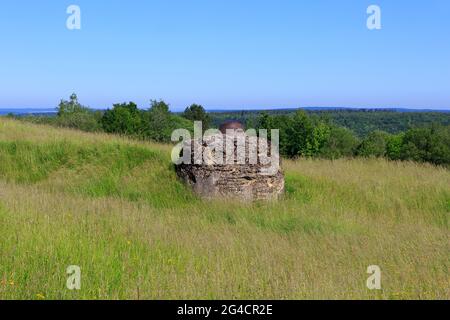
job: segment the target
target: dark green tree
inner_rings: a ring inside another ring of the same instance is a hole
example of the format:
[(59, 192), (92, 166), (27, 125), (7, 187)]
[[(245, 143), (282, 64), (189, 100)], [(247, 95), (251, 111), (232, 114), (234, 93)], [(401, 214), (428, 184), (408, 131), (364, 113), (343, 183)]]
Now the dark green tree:
[(389, 138), (389, 134), (382, 131), (377, 130), (372, 132), (363, 140), (358, 148), (357, 153), (359, 156), (366, 157), (385, 157), (387, 150), (387, 142)]
[(349, 157), (353, 156), (359, 143), (358, 139), (352, 131), (346, 128), (342, 127), (335, 126), (331, 126), (330, 129), (329, 135), (322, 148), (320, 149), (319, 154), (322, 157), (330, 159), (335, 159), (343, 157)]
[(95, 112), (87, 107), (80, 104), (78, 101), (77, 95), (74, 92), (70, 97), (68, 101), (62, 99), (57, 109), (58, 110), (56, 120), (55, 118), (54, 124), (58, 126), (73, 128), (78, 129), (85, 131), (97, 131), (101, 130), (101, 126), (99, 122), (99, 117), (97, 112)]
[(170, 139), (172, 128), (170, 121), (171, 119), (171, 113), (169, 110), (169, 105), (161, 100), (151, 100), (151, 104), (149, 110), (145, 111), (143, 115), (143, 133), (144, 137), (160, 142), (165, 142), (170, 141)]
[(394, 135), (389, 136), (387, 140), (386, 149), (386, 157), (391, 160), (400, 160), (401, 158), (402, 147), (404, 143), (404, 135), (405, 134), (401, 133), (400, 134)]
[(292, 157), (304, 155), (308, 149), (309, 139), (311, 135), (313, 129), (312, 124), (304, 111), (297, 111), (292, 118), (289, 125), (286, 129), (286, 134), (289, 138), (287, 146), (287, 150), (288, 154)]
[(211, 124), (211, 118), (210, 116), (201, 105), (195, 104), (190, 105), (192, 106), (187, 107), (184, 111), (182, 116), (187, 119), (193, 121), (200, 121), (202, 122), (203, 130), (206, 130), (210, 128)]
[(411, 129), (407, 131), (404, 137), (401, 153), (401, 160), (412, 160), (422, 162), (430, 162), (439, 165), (450, 165), (450, 126), (445, 126), (434, 124), (433, 125), (426, 127)]
[(142, 122), (141, 116), (141, 112), (133, 101), (128, 103), (122, 103), (114, 104), (112, 109), (108, 109), (103, 115), (101, 119), (101, 123), (104, 130), (109, 133), (114, 133), (130, 135), (139, 136), (141, 132)]

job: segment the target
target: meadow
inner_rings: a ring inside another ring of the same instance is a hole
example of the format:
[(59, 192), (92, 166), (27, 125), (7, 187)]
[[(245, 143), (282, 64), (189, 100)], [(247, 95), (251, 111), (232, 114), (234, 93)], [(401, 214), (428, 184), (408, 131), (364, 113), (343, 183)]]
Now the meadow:
[[(432, 165), (362, 158), (333, 160), (303, 159), (283, 161), (286, 183), (286, 196), (278, 202), (246, 204), (221, 200), (207, 201), (198, 199), (177, 178), (170, 160), (171, 145), (141, 142), (113, 135), (88, 133), (0, 118), (0, 299), (450, 299), (450, 240), (449, 233), (450, 195), (450, 170)], [(77, 264), (82, 270), (81, 290), (66, 289), (66, 267)], [(382, 272), (382, 290), (369, 290), (366, 285), (369, 265), (379, 265)]]

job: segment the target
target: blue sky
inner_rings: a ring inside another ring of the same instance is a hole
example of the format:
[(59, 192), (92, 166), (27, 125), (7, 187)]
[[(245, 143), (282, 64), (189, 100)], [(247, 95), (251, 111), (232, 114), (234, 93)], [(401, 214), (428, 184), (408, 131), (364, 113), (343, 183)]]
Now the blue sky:
[[(147, 107), (150, 99), (163, 99), (171, 104), (173, 110), (179, 110), (194, 102), (209, 108), (236, 108), (240, 109), (282, 107), (328, 106), (335, 107), (396, 107), (450, 109), (450, 0), (415, 1), (411, 0), (327, 0), (272, 0), (192, 0), (124, 1), (102, 0), (41, 1), (3, 0), (0, 5), (0, 108), (53, 107), (73, 92), (77, 93), (81, 102), (95, 108), (110, 107), (114, 102), (135, 101), (142, 107)], [(382, 30), (371, 31), (366, 28), (366, 8), (372, 4), (380, 5), (382, 12)], [(66, 29), (67, 7), (76, 3), (81, 9), (81, 30)]]

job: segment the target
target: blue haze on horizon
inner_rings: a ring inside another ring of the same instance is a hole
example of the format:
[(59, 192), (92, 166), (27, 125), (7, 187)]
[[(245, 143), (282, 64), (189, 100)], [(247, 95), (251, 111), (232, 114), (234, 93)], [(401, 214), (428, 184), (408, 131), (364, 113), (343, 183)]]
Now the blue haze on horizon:
[[(211, 109), (262, 109), (304, 107), (333, 107), (450, 109), (450, 0), (417, 1), (407, 0), (314, 0), (271, 1), (255, 0), (174, 0), (170, 1), (44, 0), (3, 0), (0, 5), (0, 108), (53, 108), (63, 98), (67, 99), (72, 92), (76, 92), (82, 104), (95, 108), (106, 108), (117, 102), (134, 101), (142, 108), (148, 107), (150, 99), (164, 99), (177, 112), (194, 102)], [(382, 12), (382, 30), (371, 31), (366, 28), (366, 8), (372, 4), (380, 5)], [(81, 30), (66, 29), (67, 7), (73, 3), (81, 7)]]

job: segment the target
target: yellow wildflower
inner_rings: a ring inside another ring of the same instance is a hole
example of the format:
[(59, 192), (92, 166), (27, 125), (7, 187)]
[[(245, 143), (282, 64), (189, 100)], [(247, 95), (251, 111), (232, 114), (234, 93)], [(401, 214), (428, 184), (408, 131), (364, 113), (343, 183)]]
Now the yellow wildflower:
[(37, 295), (36, 293), (36, 297), (41, 300), (45, 299), (45, 297), (42, 293), (38, 293)]

